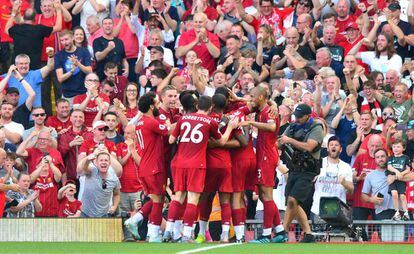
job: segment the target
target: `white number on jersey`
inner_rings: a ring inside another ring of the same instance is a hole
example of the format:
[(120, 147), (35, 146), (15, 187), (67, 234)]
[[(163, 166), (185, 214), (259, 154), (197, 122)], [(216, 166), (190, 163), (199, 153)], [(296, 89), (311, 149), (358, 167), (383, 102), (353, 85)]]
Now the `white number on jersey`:
[(203, 139), (203, 134), (199, 129), (203, 126), (201, 123), (197, 124), (192, 130), (190, 123), (186, 122), (184, 122), (181, 126), (181, 130), (184, 130), (184, 132), (181, 138), (181, 141), (179, 142), (186, 143), (191, 142), (196, 144), (200, 143)]

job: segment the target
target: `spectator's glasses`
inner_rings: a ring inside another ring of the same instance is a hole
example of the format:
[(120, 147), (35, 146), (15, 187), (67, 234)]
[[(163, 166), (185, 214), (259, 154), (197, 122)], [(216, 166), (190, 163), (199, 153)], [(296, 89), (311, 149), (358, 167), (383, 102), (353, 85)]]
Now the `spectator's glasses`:
[(310, 4), (308, 2), (304, 1), (299, 1), (298, 5), (299, 4), (300, 4), (306, 7), (310, 7)]
[(103, 127), (101, 128), (97, 128), (98, 130), (102, 132), (102, 131), (106, 131), (107, 129), (107, 127)]
[(137, 90), (133, 89), (129, 89), (125, 91), (132, 93), (137, 93)]
[(390, 112), (389, 113), (385, 112), (383, 112), (382, 115), (383, 119), (392, 118), (394, 117), (394, 113)]
[(35, 117), (45, 117), (46, 115), (46, 113), (40, 113), (36, 114), (31, 114)]
[(102, 179), (102, 189), (105, 189), (103, 190), (107, 189), (107, 180), (106, 179)]
[(84, 81), (99, 83), (97, 82), (99, 82), (99, 79), (88, 79)]

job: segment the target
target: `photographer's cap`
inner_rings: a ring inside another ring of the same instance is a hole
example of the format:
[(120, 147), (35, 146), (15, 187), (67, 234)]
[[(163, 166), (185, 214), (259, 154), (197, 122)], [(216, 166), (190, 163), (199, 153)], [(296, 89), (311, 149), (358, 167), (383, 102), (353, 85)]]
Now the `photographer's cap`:
[(299, 104), (295, 109), (293, 113), (296, 118), (301, 118), (306, 115), (310, 115), (312, 112), (312, 110), (309, 105), (305, 104)]

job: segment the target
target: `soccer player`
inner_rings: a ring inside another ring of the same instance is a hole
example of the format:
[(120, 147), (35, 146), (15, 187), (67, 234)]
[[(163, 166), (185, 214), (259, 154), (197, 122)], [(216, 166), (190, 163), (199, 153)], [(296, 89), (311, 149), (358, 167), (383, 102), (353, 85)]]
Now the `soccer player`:
[[(267, 92), (263, 87), (257, 86), (250, 93), (252, 100), (248, 106), (240, 109), (245, 115), (256, 111), (256, 117), (257, 121), (247, 121), (239, 123), (242, 126), (247, 126), (249, 125), (258, 129), (256, 152), (257, 183), (259, 191), (259, 197), (263, 204), (264, 208), (264, 227), (262, 235), (257, 239), (250, 242), (252, 243), (264, 243), (277, 242), (286, 242), (288, 239), (283, 227), (281, 224), (280, 215), (277, 207), (273, 199), (273, 191), (275, 175), (275, 170), (278, 164), (279, 158), (278, 152), (276, 144), (279, 127), (279, 119), (276, 117), (271, 117), (269, 113), (269, 106), (267, 103)], [(276, 226), (276, 237), (271, 240), (272, 225)]]
[(177, 217), (172, 215), (180, 209), (176, 209), (184, 202), (185, 196), (187, 192), (187, 203), (184, 215), (184, 229), (182, 242), (191, 242), (193, 223), (197, 217), (197, 207), (200, 195), (203, 191), (206, 172), (206, 154), (208, 139), (212, 137), (217, 140), (219, 145), (224, 145), (227, 141), (231, 132), (237, 125), (237, 119), (231, 120), (225, 133), (222, 136), (219, 131), (217, 122), (212, 119), (208, 116), (212, 106), (212, 101), (210, 97), (206, 96), (200, 96), (198, 103), (198, 109), (197, 113), (193, 113), (183, 116), (178, 122), (170, 137), (170, 144), (176, 142), (179, 136), (178, 150), (176, 164), (175, 181), (174, 188), (176, 193), (174, 199), (170, 204), (169, 219), (164, 236), (165, 241), (169, 241), (172, 237), (171, 230), (174, 222), (169, 220)]
[[(228, 148), (235, 147), (240, 147), (240, 143), (235, 138), (226, 142), (225, 147), (218, 146), (214, 141), (210, 142), (207, 151), (207, 166), (204, 191), (200, 199), (199, 207), (200, 211), (199, 222), (200, 230), (197, 237), (196, 242), (201, 243), (205, 242), (205, 233), (212, 208), (212, 205), (215, 194), (218, 190), (221, 209), (222, 232), (220, 242), (228, 242), (228, 238), (231, 219), (231, 213), (230, 198), (233, 191), (232, 184), (231, 162), (230, 153)], [(215, 94), (212, 98), (213, 105), (211, 114), (209, 115), (220, 127), (220, 132), (225, 133), (225, 126), (229, 119), (222, 114), (226, 106), (226, 97), (221, 94)]]
[(161, 242), (161, 237), (159, 234), (160, 227), (162, 220), (162, 213), (166, 183), (166, 173), (164, 161), (164, 147), (162, 137), (168, 135), (169, 126), (160, 123), (154, 118), (159, 115), (158, 102), (154, 94), (145, 94), (139, 99), (138, 103), (139, 111), (143, 113), (137, 124), (136, 130), (140, 149), (142, 154), (138, 172), (139, 179), (144, 188), (145, 192), (152, 199), (152, 209), (149, 218), (148, 230), (149, 242)]

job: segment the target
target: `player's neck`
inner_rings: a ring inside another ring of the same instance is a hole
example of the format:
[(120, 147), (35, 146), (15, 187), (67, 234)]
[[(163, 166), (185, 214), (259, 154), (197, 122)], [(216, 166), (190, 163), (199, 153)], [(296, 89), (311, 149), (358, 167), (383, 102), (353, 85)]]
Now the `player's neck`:
[(259, 111), (261, 112), (267, 105), (266, 101), (265, 103), (264, 103), (258, 107)]
[(199, 110), (195, 113), (199, 114), (208, 115), (208, 113), (207, 112), (202, 110)]
[(143, 115), (149, 117), (154, 118), (154, 116), (152, 112), (150, 111), (146, 112), (148, 113), (143, 113)]

